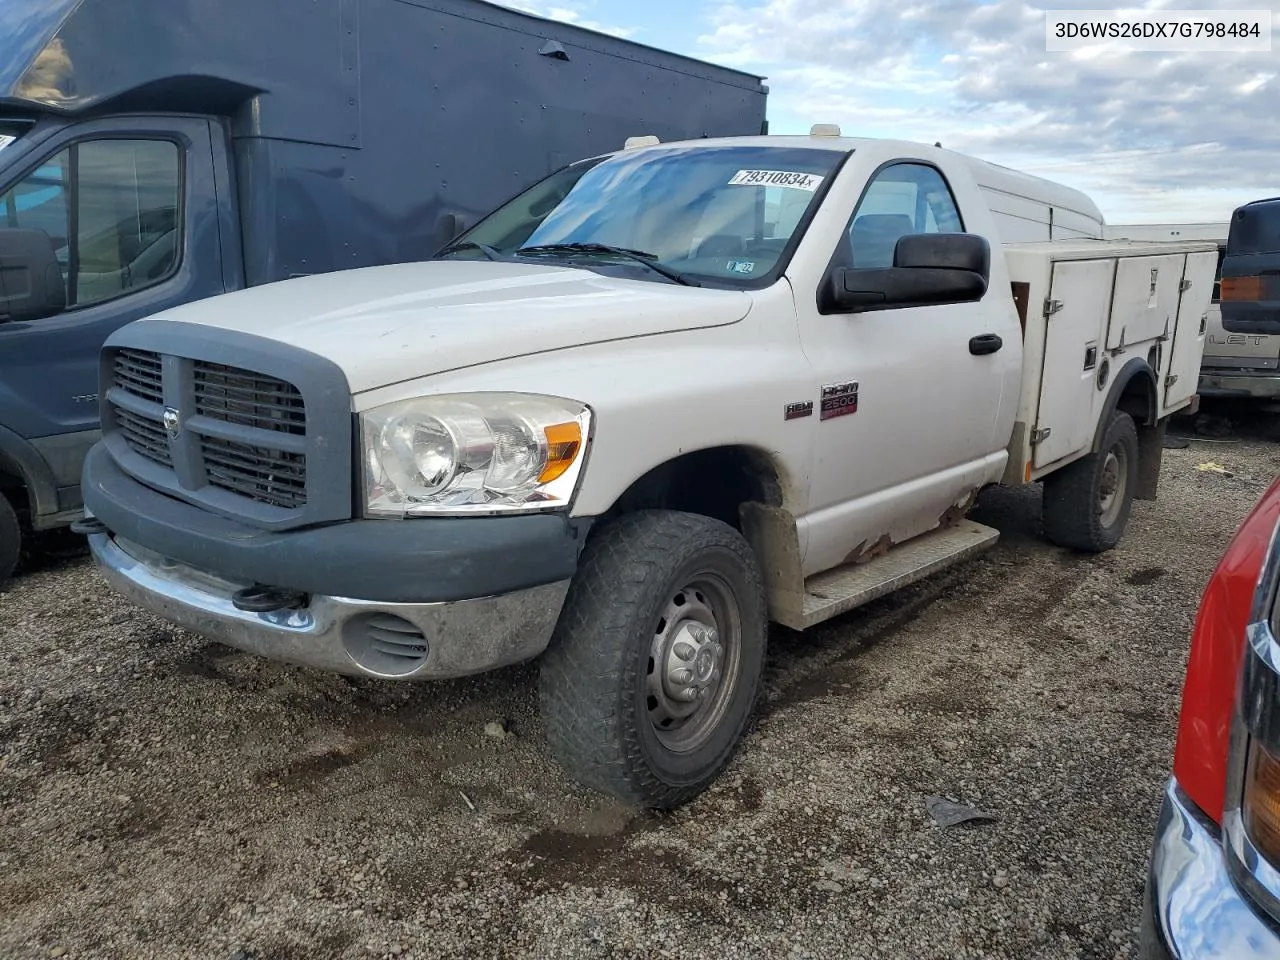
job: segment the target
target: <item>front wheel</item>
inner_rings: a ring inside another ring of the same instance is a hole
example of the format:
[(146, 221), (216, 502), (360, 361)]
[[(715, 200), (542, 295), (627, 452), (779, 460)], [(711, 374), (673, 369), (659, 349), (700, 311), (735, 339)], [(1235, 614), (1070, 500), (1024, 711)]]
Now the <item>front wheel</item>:
[(670, 511), (646, 511), (625, 515), (595, 534), (587, 544), (553, 640), (541, 663), (540, 700), (552, 752), (577, 780), (637, 807), (675, 808), (705, 790), (733, 756), (757, 700), (764, 659), (768, 622), (762, 580), (751, 548), (733, 528), (707, 517)]
[(1099, 451), (1078, 460), (1046, 478), (1044, 484), (1043, 519), (1046, 535), (1057, 545), (1086, 552), (1100, 552), (1111, 549), (1120, 541), (1126, 527), (1138, 481), (1138, 437), (1134, 422), (1127, 413), (1117, 411), (1111, 415)]
[(20, 557), (22, 542), (21, 528), (18, 517), (10, 501), (0, 491), (0, 586), (10, 577), (16, 568)]

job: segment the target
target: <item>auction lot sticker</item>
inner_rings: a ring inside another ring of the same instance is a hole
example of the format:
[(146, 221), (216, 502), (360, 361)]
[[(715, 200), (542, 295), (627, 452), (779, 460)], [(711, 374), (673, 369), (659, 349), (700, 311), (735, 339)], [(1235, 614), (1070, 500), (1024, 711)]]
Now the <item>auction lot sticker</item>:
[(740, 170), (728, 181), (729, 185), (775, 186), (814, 192), (824, 180), (823, 176), (808, 173), (765, 170)]

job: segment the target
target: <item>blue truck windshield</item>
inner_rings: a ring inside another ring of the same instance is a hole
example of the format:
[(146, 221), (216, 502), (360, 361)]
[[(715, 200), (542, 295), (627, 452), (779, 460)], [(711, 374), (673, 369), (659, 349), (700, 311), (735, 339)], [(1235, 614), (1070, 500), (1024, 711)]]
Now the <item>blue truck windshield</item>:
[[(605, 264), (634, 268), (634, 260), (611, 255), (601, 247), (624, 249), (681, 276), (739, 286), (774, 279), (792, 240), (797, 237), (820, 191), (846, 154), (838, 150), (757, 146), (675, 146), (615, 155), (603, 161), (575, 165), (556, 173), (500, 208), (457, 240), (443, 255), (472, 258), (491, 257), (537, 259), (544, 257), (590, 260), (593, 269)], [(661, 271), (649, 271), (648, 278), (662, 280)]]

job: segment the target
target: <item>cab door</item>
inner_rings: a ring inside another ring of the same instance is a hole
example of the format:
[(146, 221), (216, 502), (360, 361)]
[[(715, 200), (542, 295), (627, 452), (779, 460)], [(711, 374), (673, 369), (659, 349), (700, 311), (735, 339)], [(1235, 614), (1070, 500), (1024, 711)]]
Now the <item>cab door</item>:
[[(815, 377), (814, 449), (804, 566), (807, 574), (868, 557), (937, 526), (948, 509), (974, 492), (1002, 457), (1008, 437), (998, 438), (997, 415), (1009, 376), (1008, 364), (1020, 362), (1020, 329), (1007, 288), (989, 290), (980, 302), (880, 309), (854, 313), (823, 312), (817, 297), (796, 292), (801, 341)], [(962, 232), (966, 228), (952, 189), (938, 168), (924, 161), (904, 160), (883, 165), (872, 175), (840, 238), (829, 267), (892, 267), (897, 240), (908, 234)]]
[[(157, 116), (111, 118), (66, 127), (11, 164), (0, 182), (0, 229), (40, 229), (51, 238), (66, 286), (66, 309), (42, 319), (0, 323), (0, 440), (25, 443), (36, 452), (57, 492), (58, 512), (79, 507), (79, 474), (85, 452), (98, 436), (99, 349), (109, 334), (126, 323), (182, 303), (225, 291), (210, 121), (202, 118)], [(38, 514), (54, 513), (47, 502), (39, 503)]]

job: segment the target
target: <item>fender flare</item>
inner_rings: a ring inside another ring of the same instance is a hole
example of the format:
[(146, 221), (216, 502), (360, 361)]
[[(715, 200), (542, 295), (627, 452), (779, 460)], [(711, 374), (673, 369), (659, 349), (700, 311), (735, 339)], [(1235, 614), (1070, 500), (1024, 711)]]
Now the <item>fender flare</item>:
[(1126, 389), (1137, 377), (1143, 382), (1148, 403), (1148, 413), (1146, 419), (1138, 426), (1152, 426), (1157, 423), (1159, 407), (1156, 375), (1146, 360), (1137, 357), (1129, 359), (1113, 378), (1095, 430), (1095, 435), (1092, 446), (1092, 452), (1100, 452), (1102, 440), (1108, 423)]
[(15, 476), (21, 480), (28, 494), (33, 515), (38, 516), (58, 513), (58, 499), (57, 488), (51, 470), (33, 446), (26, 440), (7, 428), (0, 426), (0, 470)]

